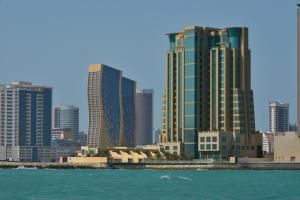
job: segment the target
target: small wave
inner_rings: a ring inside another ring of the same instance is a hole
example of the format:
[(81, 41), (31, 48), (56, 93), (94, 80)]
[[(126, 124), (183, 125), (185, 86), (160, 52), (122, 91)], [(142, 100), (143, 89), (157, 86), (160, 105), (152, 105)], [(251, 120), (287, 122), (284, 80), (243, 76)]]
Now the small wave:
[(163, 179), (170, 179), (172, 178), (168, 175), (164, 175), (159, 178)]
[(199, 171), (207, 171), (209, 169), (205, 169), (204, 169), (199, 168), (195, 170)]
[(192, 181), (192, 179), (184, 176), (179, 176), (176, 178), (189, 181)]
[(30, 167), (20, 166), (16, 168), (14, 168), (18, 170), (23, 169), (25, 169), (28, 170), (26, 169), (35, 170), (39, 168), (35, 167)]

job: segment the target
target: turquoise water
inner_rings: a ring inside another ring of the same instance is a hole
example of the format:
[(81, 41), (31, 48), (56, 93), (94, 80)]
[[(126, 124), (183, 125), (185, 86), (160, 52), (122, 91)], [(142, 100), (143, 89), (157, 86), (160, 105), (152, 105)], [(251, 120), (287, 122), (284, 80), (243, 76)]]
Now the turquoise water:
[(255, 171), (247, 170), (219, 170), (215, 171), (203, 170), (180, 170), (176, 171), (158, 170), (89, 170), (85, 169), (67, 170), (51, 170), (15, 169), (0, 169), (0, 199), (15, 200), (55, 200), (108, 199), (161, 199), (165, 200), (170, 199), (174, 200), (181, 199), (257, 199), (300, 199), (300, 171), (267, 171), (259, 170)]

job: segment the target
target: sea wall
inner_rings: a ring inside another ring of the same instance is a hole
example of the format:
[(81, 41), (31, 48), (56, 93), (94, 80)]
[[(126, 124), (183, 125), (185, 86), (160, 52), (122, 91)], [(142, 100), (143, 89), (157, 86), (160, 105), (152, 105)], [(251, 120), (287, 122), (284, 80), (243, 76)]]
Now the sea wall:
[(275, 163), (271, 162), (261, 163), (248, 163), (226, 164), (188, 164), (184, 163), (180, 164), (172, 163), (165, 164), (159, 163), (120, 163), (98, 164), (92, 164), (84, 163), (80, 164), (76, 163), (50, 163), (28, 162), (0, 162), (0, 168), (34, 168), (45, 169), (49, 168), (62, 169), (74, 169), (78, 168), (85, 169), (146, 169), (169, 170), (221, 170), (219, 169), (226, 170), (300, 170), (300, 163)]

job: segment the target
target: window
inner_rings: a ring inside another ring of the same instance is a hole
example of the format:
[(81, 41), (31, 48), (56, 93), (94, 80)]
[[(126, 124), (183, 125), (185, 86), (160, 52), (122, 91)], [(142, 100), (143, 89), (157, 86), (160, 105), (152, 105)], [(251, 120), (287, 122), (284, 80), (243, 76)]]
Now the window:
[(206, 144), (206, 149), (209, 150), (211, 149), (211, 144)]
[(212, 147), (213, 150), (216, 150), (217, 148), (217, 144), (213, 144)]
[(165, 150), (169, 150), (169, 146), (165, 146)]
[(222, 136), (222, 142), (226, 142), (226, 136)]
[(200, 137), (200, 142), (205, 142), (205, 137)]
[(206, 137), (206, 142), (211, 142), (211, 137)]
[(203, 144), (201, 144), (200, 147), (201, 150), (204, 150), (205, 149), (205, 145)]
[(217, 142), (217, 137), (213, 136), (215, 137), (212, 137), (212, 142)]
[(173, 150), (177, 150), (179, 148), (177, 146), (173, 146)]

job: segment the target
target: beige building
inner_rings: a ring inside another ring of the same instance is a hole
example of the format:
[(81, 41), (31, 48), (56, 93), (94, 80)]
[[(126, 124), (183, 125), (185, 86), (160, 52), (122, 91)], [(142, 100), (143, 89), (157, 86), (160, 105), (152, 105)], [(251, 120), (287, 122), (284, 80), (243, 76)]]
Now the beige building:
[[(151, 145), (143, 147), (134, 149), (134, 148), (119, 147), (109, 148), (101, 149), (103, 148), (91, 148), (87, 146), (82, 146), (80, 151), (78, 152), (77, 157), (68, 157), (66, 161), (64, 162), (79, 163), (102, 163), (106, 162), (113, 163), (142, 163), (146, 160), (166, 159), (164, 155), (160, 150), (159, 146)], [(108, 159), (105, 162), (104, 158)], [(63, 159), (60, 160), (63, 161)]]
[(61, 139), (69, 140), (73, 140), (74, 138), (74, 131), (70, 128), (56, 128), (52, 129), (52, 140), (63, 140)]
[(276, 133), (274, 139), (274, 162), (300, 162), (300, 139), (296, 132), (282, 132), (280, 133)]
[(183, 150), (183, 144), (180, 142), (169, 142), (167, 143), (158, 143), (159, 146), (163, 149), (165, 150), (163, 151), (176, 155), (181, 155)]
[[(106, 164), (107, 162), (107, 157), (67, 157), (67, 161), (68, 163), (81, 164)], [(62, 159), (61, 162), (63, 162)]]

